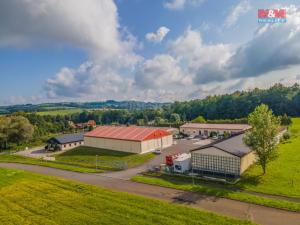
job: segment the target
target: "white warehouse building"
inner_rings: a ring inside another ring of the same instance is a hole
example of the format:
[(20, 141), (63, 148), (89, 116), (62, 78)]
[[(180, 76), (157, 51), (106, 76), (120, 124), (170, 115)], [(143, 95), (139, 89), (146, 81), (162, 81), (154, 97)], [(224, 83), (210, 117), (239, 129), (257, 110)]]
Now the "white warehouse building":
[(162, 149), (171, 146), (173, 143), (173, 139), (172, 135), (168, 132), (164, 130), (158, 128), (154, 128), (133, 126), (125, 127), (127, 126), (100, 126), (92, 131), (85, 134), (84, 139), (85, 145), (91, 147), (107, 149), (113, 150), (140, 154), (149, 152), (153, 151), (157, 149)]
[(194, 135), (210, 136), (212, 132), (213, 133), (220, 135), (222, 135), (226, 132), (230, 134), (234, 134), (243, 132), (250, 129), (251, 127), (250, 125), (246, 124), (218, 124), (198, 123), (187, 123), (181, 126), (180, 127), (180, 132), (187, 135)]

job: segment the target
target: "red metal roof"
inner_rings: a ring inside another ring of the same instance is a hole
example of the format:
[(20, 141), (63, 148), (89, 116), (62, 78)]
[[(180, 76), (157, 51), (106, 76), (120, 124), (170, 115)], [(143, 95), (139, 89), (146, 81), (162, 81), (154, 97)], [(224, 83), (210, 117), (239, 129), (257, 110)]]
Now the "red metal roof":
[(135, 126), (126, 127), (118, 126), (100, 126), (89, 132), (84, 135), (87, 137), (105, 138), (112, 139), (126, 140), (135, 141), (141, 141), (155, 139), (171, 135), (170, 133), (164, 130), (156, 128), (139, 127)]

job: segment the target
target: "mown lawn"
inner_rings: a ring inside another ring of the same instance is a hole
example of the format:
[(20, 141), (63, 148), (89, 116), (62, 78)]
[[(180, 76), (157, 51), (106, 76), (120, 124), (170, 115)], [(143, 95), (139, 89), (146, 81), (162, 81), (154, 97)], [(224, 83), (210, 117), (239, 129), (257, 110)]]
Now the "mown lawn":
[(48, 167), (61, 169), (73, 171), (77, 172), (88, 173), (99, 173), (103, 172), (103, 170), (92, 168), (87, 168), (76, 165), (72, 165), (59, 163), (54, 161), (55, 162), (50, 161), (46, 161), (32, 158), (13, 155), (3, 154), (5, 155), (0, 155), (0, 162), (20, 163), (28, 164), (37, 165)]
[(98, 163), (97, 164), (98, 168), (109, 169), (114, 169), (116, 168), (110, 165), (111, 162), (126, 162), (129, 168), (137, 166), (142, 164), (154, 157), (154, 153), (139, 154), (135, 154), (123, 152), (109, 150), (82, 146), (79, 147), (75, 148), (66, 152), (59, 154), (55, 156), (56, 161), (66, 163), (75, 164), (87, 167), (94, 168), (96, 167), (96, 154), (98, 159)]
[(175, 225), (184, 224), (188, 225), (197, 224), (219, 224), (217, 225), (252, 224), (249, 222), (230, 218), (178, 205), (124, 193), (116, 192), (105, 189), (70, 181), (47, 176), (30, 173), (18, 170), (0, 168), (0, 224), (12, 224), (16, 225), (31, 224), (41, 224), (46, 225), (50, 224), (75, 225), (87, 224), (91, 225), (110, 224), (161, 224), (165, 225), (170, 224)]
[(285, 143), (281, 143), (278, 147), (278, 158), (272, 162), (268, 163), (266, 174), (262, 176), (262, 171), (260, 166), (256, 165), (253, 166), (243, 175), (241, 180), (238, 185), (240, 187), (249, 190), (266, 193), (300, 198), (300, 118), (294, 118), (292, 126), (289, 129), (292, 134), (292, 138)]
[(253, 194), (242, 192), (238, 190), (233, 188), (220, 185), (214, 185), (214, 184), (197, 179), (194, 179), (194, 186), (191, 177), (182, 177), (166, 175), (158, 174), (153, 173), (146, 176), (136, 176), (131, 179), (136, 182), (137, 182), (166, 187), (182, 190), (190, 191), (208, 195), (213, 196), (231, 199), (255, 204), (287, 210), (300, 212), (300, 202), (293, 202), (285, 200), (264, 197)]

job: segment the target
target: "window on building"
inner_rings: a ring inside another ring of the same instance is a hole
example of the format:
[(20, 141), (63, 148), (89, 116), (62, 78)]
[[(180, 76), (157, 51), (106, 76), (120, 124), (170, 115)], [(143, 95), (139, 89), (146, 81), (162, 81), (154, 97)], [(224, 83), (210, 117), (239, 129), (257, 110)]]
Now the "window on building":
[(183, 168), (179, 165), (175, 165), (175, 169), (178, 170), (182, 171), (180, 170)]

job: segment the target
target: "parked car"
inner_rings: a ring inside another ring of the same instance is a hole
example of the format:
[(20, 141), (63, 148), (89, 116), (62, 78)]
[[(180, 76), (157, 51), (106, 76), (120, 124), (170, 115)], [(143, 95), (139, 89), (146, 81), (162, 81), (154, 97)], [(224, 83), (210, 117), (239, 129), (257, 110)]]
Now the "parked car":
[(157, 155), (160, 155), (161, 153), (161, 149), (157, 149), (153, 152)]
[(192, 136), (188, 136), (187, 139), (188, 140), (194, 139), (196, 137)]

